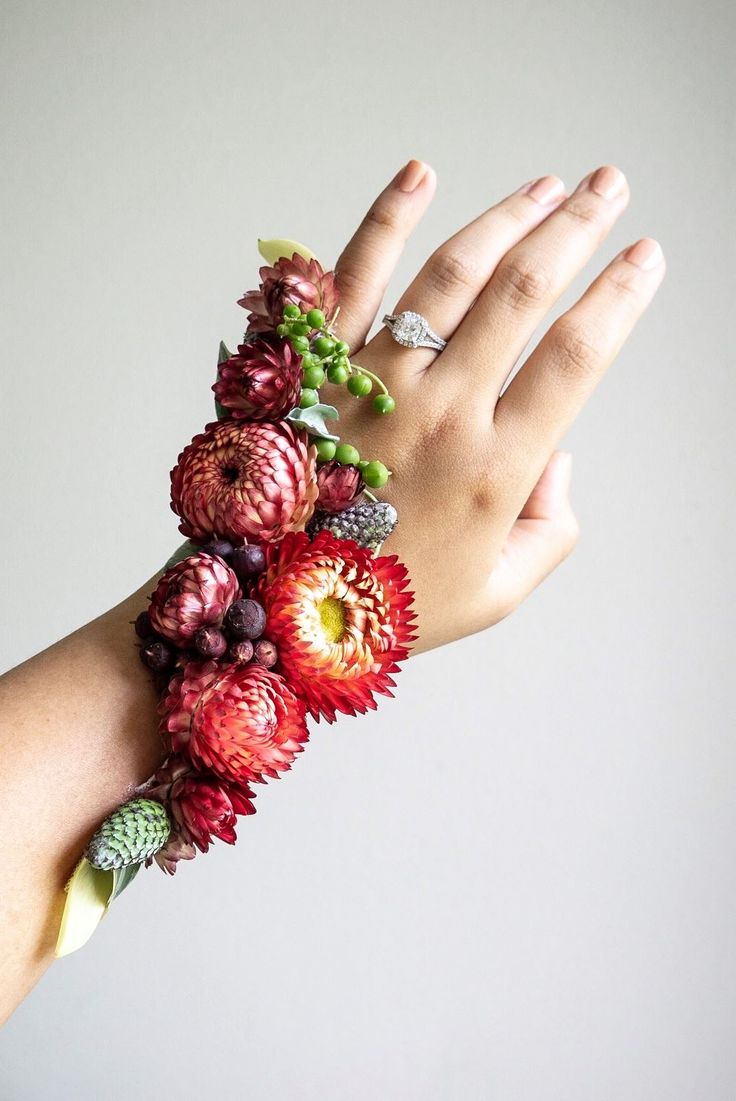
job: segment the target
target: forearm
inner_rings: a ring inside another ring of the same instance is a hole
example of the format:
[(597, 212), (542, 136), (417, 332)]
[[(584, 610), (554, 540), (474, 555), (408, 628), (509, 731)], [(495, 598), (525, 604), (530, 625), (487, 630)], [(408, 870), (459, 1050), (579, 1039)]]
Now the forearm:
[(0, 678), (0, 770), (4, 779), (0, 815), (0, 1020), (6, 1019), (51, 963), (64, 901), (63, 888), (89, 838), (99, 824), (157, 765), (163, 753), (156, 727), (156, 697), (149, 672), (140, 664), (131, 625), (155, 585), (155, 577), (121, 604)]

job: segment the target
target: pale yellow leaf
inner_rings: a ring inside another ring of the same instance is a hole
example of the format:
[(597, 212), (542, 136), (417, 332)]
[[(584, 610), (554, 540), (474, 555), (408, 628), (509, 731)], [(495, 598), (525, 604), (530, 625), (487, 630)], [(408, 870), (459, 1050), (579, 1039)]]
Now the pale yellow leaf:
[(262, 239), (258, 238), (258, 250), (267, 264), (272, 265), (282, 258), (291, 258), (295, 252), (308, 261), (316, 258), (315, 254), (305, 246), (296, 241), (285, 239)]
[(66, 888), (66, 900), (55, 950), (55, 957), (60, 958), (82, 947), (92, 935), (107, 909), (114, 887), (114, 874), (112, 870), (103, 871), (93, 868), (84, 857), (75, 870)]

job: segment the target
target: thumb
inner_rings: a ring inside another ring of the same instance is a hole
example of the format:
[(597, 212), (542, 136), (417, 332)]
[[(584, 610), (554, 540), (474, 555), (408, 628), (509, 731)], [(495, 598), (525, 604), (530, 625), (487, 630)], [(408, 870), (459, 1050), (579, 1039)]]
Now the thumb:
[(510, 532), (492, 579), (494, 591), (510, 612), (514, 608), (569, 555), (577, 542), (578, 526), (569, 498), (572, 467), (572, 456), (569, 452), (557, 451), (551, 457)]

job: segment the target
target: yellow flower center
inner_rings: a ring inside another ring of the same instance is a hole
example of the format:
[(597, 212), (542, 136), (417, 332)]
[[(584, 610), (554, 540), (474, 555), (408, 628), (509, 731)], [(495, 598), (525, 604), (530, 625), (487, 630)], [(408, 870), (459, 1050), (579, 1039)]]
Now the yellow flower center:
[(319, 617), (325, 635), (330, 643), (336, 643), (341, 640), (345, 631), (346, 618), (344, 605), (342, 601), (333, 597), (326, 597), (319, 605)]

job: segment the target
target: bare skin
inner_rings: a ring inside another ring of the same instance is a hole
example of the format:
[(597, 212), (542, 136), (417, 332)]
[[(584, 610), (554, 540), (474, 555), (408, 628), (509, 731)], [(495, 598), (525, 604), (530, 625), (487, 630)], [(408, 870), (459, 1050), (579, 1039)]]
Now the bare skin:
[[(575, 306), (555, 322), (505, 390), (504, 384), (530, 337), (565, 288), (592, 255), (629, 201), (624, 177), (609, 167), (587, 177), (569, 198), (555, 177), (543, 177), (492, 208), (436, 250), (392, 312), (407, 308), (422, 312), (450, 343), (444, 353), (400, 348), (384, 329), (361, 350), (401, 250), (434, 195), (436, 177), (428, 166), (412, 160), (377, 199), (337, 264), (341, 293), (340, 336), (351, 344), (354, 360), (383, 377), (397, 400), (397, 412), (385, 418), (368, 412), (369, 404), (343, 395), (341, 433), (368, 457), (381, 457), (394, 472), (383, 497), (396, 503), (402, 520), (388, 547), (408, 563), (416, 592), (420, 627), (419, 652), (491, 626), (515, 608), (573, 548), (578, 530), (569, 500), (570, 456), (554, 450), (619, 350), (665, 275), (661, 249), (649, 239), (634, 244), (604, 269)], [(131, 622), (147, 601), (155, 577), (126, 601), (0, 679), (0, 838), (0, 1020), (7, 1018), (51, 963), (63, 902), (63, 887), (94, 828), (152, 772), (161, 757), (153, 689), (132, 645)], [(437, 614), (433, 594), (445, 587), (448, 562), (452, 562), (454, 600)]]

